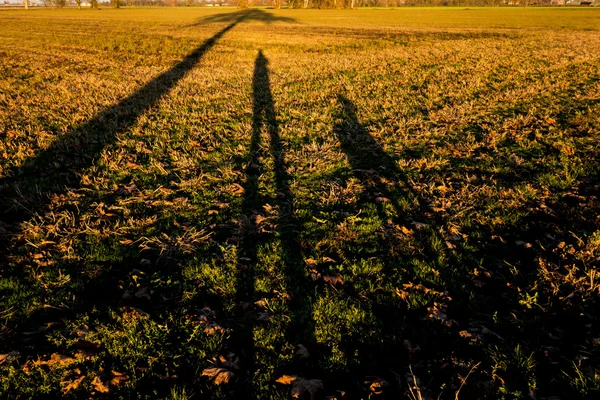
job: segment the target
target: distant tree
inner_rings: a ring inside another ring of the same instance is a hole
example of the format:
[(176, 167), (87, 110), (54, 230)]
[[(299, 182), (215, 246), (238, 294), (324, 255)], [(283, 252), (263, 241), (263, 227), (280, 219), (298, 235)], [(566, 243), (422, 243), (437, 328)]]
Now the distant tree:
[(24, 6), (26, 10), (29, 8), (28, 5), (28, 0), (24, 0)]
[(81, 4), (82, 0), (75, 0), (76, 3), (79, 9), (81, 9)]

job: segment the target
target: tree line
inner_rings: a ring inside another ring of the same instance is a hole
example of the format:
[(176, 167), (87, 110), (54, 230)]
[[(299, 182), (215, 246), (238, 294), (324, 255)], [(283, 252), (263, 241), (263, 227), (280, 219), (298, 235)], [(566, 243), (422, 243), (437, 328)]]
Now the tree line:
[[(70, 6), (98, 8), (100, 6), (119, 8), (119, 7), (142, 6), (234, 6), (241, 8), (248, 8), (254, 6), (271, 6), (276, 9), (283, 8), (349, 9), (361, 7), (392, 7), (415, 6), (520, 6), (541, 5), (545, 6), (554, 5), (575, 5), (596, 3), (600, 5), (600, 0), (42, 0), (43, 6), (60, 8)], [(28, 8), (28, 0), (24, 0), (25, 8)]]

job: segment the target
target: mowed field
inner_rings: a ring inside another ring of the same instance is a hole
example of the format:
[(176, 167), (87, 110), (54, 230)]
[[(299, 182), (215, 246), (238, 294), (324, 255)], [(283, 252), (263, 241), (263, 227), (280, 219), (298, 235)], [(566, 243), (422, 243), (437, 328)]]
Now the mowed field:
[(347, 11), (183, 8), (2, 11), (0, 17), (0, 398), (143, 398), (516, 399), (597, 399), (600, 394), (599, 260), (600, 254), (600, 8), (513, 8), (362, 10)]

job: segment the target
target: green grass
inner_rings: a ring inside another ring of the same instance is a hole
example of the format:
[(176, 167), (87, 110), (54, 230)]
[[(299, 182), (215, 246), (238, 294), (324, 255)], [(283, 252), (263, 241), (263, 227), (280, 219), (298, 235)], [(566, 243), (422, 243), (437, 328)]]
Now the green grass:
[(292, 393), (307, 398), (505, 398), (596, 398), (599, 394), (598, 268), (600, 257), (599, 145), (600, 141), (600, 8), (412, 8), (397, 10), (252, 10), (184, 8), (1, 11), (0, 19), (0, 209), (0, 398), (289, 398)]

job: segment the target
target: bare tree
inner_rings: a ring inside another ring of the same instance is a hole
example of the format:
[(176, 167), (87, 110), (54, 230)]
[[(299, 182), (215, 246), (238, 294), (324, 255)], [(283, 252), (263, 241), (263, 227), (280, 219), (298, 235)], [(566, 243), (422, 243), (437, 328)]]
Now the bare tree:
[(24, 7), (27, 11), (29, 7), (28, 6), (28, 0), (24, 0)]

